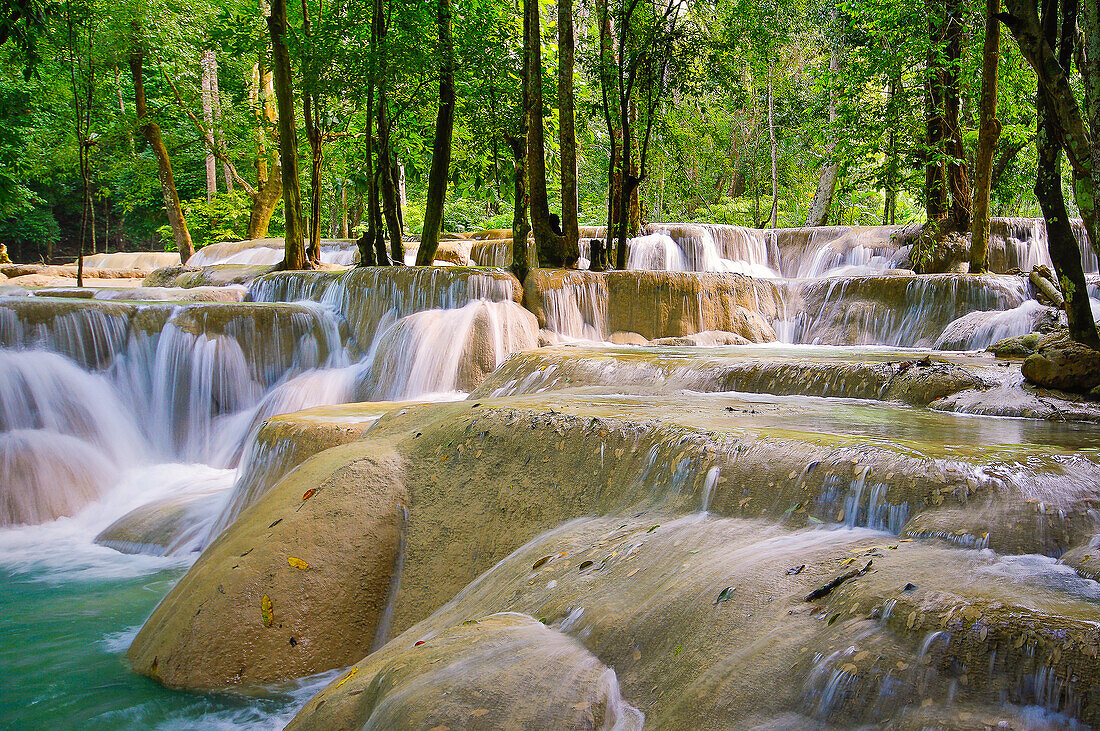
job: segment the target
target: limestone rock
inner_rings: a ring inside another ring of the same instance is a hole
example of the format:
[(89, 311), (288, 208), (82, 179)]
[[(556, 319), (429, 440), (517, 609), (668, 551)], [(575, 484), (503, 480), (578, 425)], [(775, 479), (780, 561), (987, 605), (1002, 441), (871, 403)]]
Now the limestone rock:
[(1026, 357), (1036, 351), (1041, 336), (1036, 331), (1028, 334), (1005, 338), (988, 347), (988, 351), (992, 353), (999, 358)]
[(616, 331), (610, 335), (609, 340), (612, 343), (618, 345), (647, 345), (649, 342), (645, 337), (636, 332), (624, 331)]
[(178, 555), (198, 549), (209, 522), (219, 511), (225, 496), (222, 491), (175, 495), (143, 505), (124, 515), (98, 534), (94, 542), (126, 554), (144, 554), (157, 556)]
[(622, 701), (614, 674), (577, 640), (548, 628), (529, 616), (516, 613), (502, 613), (463, 622), (414, 644), (395, 641), (341, 677), (350, 680), (374, 679), (365, 693), (362, 684), (337, 681), (314, 698), (287, 729), (402, 728), (510, 728), (577, 728), (640, 731), (645, 717)]
[(886, 393), (889, 399), (898, 400), (914, 405), (927, 405), (939, 399), (965, 390), (990, 388), (994, 385), (988, 382), (969, 369), (951, 363), (918, 361), (902, 365), (898, 374), (890, 381)]
[(736, 333), (720, 331), (705, 331), (691, 335), (679, 337), (661, 338), (651, 341), (650, 345), (697, 346), (709, 347), (735, 345), (745, 345), (751, 342), (747, 337)]
[(1023, 376), (1030, 382), (1042, 387), (1072, 392), (1086, 393), (1100, 385), (1100, 352), (1078, 343), (1065, 339), (1045, 338), (1040, 344), (1039, 350), (1026, 358), (1022, 367)]
[[(127, 653), (135, 670), (173, 688), (207, 689), (288, 679), (348, 665), (367, 654), (384, 613), (402, 530), (402, 507), (408, 498), (396, 477), (399, 461), (391, 454), (349, 454), (347, 445), (323, 452), (300, 466), (247, 511), (201, 555), (196, 563), (153, 612)], [(305, 569), (288, 560), (293, 558), (305, 563)]]

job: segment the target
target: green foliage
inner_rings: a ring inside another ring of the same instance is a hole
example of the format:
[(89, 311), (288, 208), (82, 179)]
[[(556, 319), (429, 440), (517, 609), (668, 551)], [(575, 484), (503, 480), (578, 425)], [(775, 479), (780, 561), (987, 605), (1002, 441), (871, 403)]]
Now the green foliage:
[(0, 218), (0, 243), (7, 245), (10, 259), (17, 262), (34, 262), (45, 259), (49, 250), (58, 243), (60, 236), (60, 228), (52, 212), (46, 206), (34, 205), (22, 210), (17, 214), (4, 218)]
[[(246, 196), (239, 191), (234, 193), (223, 193), (216, 196), (209, 203), (204, 197), (181, 202), (195, 249), (211, 244), (226, 241), (238, 241), (246, 238), (249, 213)], [(165, 252), (176, 250), (170, 226), (164, 226), (157, 230)]]

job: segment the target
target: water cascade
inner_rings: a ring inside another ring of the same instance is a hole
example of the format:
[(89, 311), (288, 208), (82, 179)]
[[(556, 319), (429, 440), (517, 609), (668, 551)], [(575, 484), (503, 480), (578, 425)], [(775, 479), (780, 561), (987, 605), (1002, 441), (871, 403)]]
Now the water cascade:
[[(760, 230), (713, 224), (653, 224), (630, 242), (629, 272), (534, 270), (524, 283), (503, 269), (448, 266), (263, 273), (243, 287), (196, 290), (150, 288), (104, 297), (48, 289), (0, 298), (0, 613), (13, 652), (0, 656), (8, 720), (21, 727), (65, 726), (367, 728), (499, 725), (600, 728), (972, 727), (975, 717), (1018, 728), (1100, 725), (1096, 546), (1100, 540), (1100, 409), (1089, 399), (1025, 387), (1019, 366), (977, 351), (1003, 337), (1058, 327), (1059, 314), (1035, 301), (1025, 276), (913, 275), (887, 227)], [(1000, 271), (1043, 261), (1035, 223), (1001, 220), (991, 256)], [(507, 231), (453, 241), (443, 256), (507, 263)], [(255, 242), (206, 248), (190, 262), (259, 261), (280, 251)], [(332, 242), (328, 258), (355, 253), (352, 242)], [(60, 617), (63, 630), (30, 617)]]

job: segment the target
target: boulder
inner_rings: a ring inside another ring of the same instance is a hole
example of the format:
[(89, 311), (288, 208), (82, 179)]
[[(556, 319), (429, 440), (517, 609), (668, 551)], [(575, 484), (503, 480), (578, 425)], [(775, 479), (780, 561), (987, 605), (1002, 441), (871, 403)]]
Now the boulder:
[(224, 490), (213, 492), (201, 492), (170, 496), (141, 506), (124, 515), (98, 534), (94, 543), (128, 554), (142, 554), (158, 556), (180, 555), (198, 550), (210, 521), (221, 509), (225, 497)]
[(408, 498), (397, 477), (399, 459), (391, 453), (364, 454), (353, 443), (321, 453), (297, 468), (248, 510), (205, 551), (144, 624), (127, 653), (135, 670), (173, 688), (208, 689), (294, 678), (349, 664), (366, 655), (385, 614), (403, 527), (403, 506)]
[(1005, 338), (996, 342), (987, 349), (998, 358), (1025, 357), (1035, 352), (1038, 346), (1041, 335), (1035, 331), (1028, 334)]
[[(415, 728), (553, 728), (641, 730), (645, 716), (622, 701), (615, 674), (578, 641), (520, 613), (501, 613), (462, 622), (420, 642), (392, 642), (316, 696), (288, 728), (300, 731), (307, 729)], [(362, 684), (343, 681), (373, 678), (366, 693)]]
[(1023, 375), (1029, 382), (1042, 387), (1071, 392), (1086, 393), (1100, 385), (1100, 352), (1064, 337), (1051, 338), (1043, 338), (1038, 351), (1027, 357), (1022, 366)]

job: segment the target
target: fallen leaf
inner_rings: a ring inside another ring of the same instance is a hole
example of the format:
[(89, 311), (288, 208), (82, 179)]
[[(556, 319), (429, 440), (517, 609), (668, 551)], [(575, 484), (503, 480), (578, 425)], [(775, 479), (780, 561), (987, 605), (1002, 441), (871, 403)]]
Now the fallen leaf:
[(306, 570), (309, 566), (307, 562), (299, 558), (293, 557), (288, 557), (287, 561), (290, 566), (302, 570)]
[(359, 668), (356, 666), (343, 676), (340, 681), (336, 684), (334, 689), (337, 689), (347, 682), (359, 672)]
[(656, 529), (660, 527), (659, 523), (658, 525), (654, 525), (651, 527), (645, 532), (649, 533), (653, 533)]
[(572, 707), (573, 710), (583, 711), (588, 709), (592, 705), (588, 702), (582, 702), (574, 705)]
[(270, 627), (272, 624), (274, 619), (273, 610), (273, 603), (269, 596), (266, 594), (262, 596), (261, 605), (261, 615), (264, 626)]
[(419, 646), (425, 644), (425, 641), (423, 640), (419, 640), (414, 643), (414, 647)]
[(593, 565), (593, 561), (589, 560), (585, 560), (587, 561), (582, 562), (579, 567), (579, 571), (583, 571)]
[(719, 604), (727, 601), (732, 597), (736, 587), (729, 586), (722, 590), (718, 596), (717, 601), (716, 599), (715, 604)]
[(304, 492), (302, 499), (303, 501), (307, 500), (316, 494), (317, 490), (316, 488), (311, 488)]
[(547, 556), (542, 557), (535, 562), (532, 567), (532, 570), (536, 570), (540, 568), (544, 565), (551, 560), (551, 556), (547, 555)]

